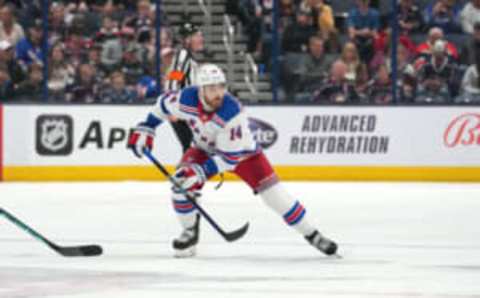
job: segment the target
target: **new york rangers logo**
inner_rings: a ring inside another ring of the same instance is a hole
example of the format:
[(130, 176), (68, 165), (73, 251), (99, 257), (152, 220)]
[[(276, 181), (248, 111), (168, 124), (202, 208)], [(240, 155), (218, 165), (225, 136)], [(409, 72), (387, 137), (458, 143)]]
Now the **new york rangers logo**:
[(71, 117), (64, 115), (42, 115), (37, 118), (36, 129), (37, 134), (36, 139), (36, 146), (37, 152), (41, 155), (67, 155), (72, 152), (73, 124)]

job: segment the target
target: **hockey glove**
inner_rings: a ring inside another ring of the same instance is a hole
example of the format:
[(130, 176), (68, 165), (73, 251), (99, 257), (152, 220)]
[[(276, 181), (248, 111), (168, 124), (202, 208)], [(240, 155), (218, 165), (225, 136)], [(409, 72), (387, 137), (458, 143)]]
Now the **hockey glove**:
[(178, 169), (175, 174), (174, 177), (178, 184), (185, 190), (189, 192), (200, 191), (207, 179), (204, 169), (198, 164), (191, 164), (189, 165), (183, 166)]
[(134, 130), (129, 139), (128, 144), (128, 148), (132, 150), (135, 155), (140, 158), (143, 156), (143, 149), (145, 148), (151, 151), (153, 147), (153, 141), (155, 136), (155, 132), (153, 128), (144, 125), (144, 123), (140, 123)]

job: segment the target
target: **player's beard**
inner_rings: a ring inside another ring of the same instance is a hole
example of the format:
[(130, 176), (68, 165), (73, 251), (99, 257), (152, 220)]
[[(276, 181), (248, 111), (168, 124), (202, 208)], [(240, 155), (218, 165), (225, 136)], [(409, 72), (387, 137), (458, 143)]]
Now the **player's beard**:
[(218, 95), (218, 93), (213, 96), (212, 98), (207, 98), (205, 90), (202, 87), (200, 94), (200, 99), (202, 104), (204, 108), (207, 112), (212, 112), (216, 110), (221, 106), (223, 101), (222, 100), (223, 96)]
[(199, 97), (204, 110), (208, 112), (212, 112), (214, 111), (214, 107), (213, 107), (207, 103), (206, 96), (204, 91), (203, 88), (200, 91), (200, 95)]

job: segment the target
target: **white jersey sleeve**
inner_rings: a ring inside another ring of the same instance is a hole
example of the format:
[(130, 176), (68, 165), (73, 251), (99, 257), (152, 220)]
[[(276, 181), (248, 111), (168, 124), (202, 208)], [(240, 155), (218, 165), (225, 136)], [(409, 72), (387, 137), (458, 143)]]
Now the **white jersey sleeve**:
[(153, 108), (150, 114), (159, 119), (163, 121), (169, 120), (173, 116), (179, 118), (179, 106), (181, 91), (170, 91), (165, 93), (164, 93), (159, 96), (157, 102)]

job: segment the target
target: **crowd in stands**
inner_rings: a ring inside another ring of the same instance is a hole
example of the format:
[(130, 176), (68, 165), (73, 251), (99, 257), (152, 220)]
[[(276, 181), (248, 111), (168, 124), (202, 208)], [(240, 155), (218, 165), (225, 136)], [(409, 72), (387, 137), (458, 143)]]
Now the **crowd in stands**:
[[(50, 1), (48, 19), (48, 43), (44, 45), (43, 33), (42, 8), (43, 1), (0, 1), (0, 102), (44, 101), (44, 76), (48, 74), (48, 102), (88, 103), (142, 103), (156, 94), (155, 44), (155, 7), (149, 0), (129, 1)], [(166, 22), (162, 19), (162, 70), (169, 66), (173, 54), (173, 44), (172, 35)]]
[[(281, 0), (279, 4), (280, 13), (279, 30), (282, 48), (281, 55), (281, 83), (286, 101), (298, 102), (373, 104), (387, 104), (393, 101), (392, 83), (396, 84), (396, 95), (398, 103), (442, 103), (480, 103), (480, 39), (480, 0), (398, 0), (396, 19), (392, 7), (387, 8), (382, 1), (359, 0), (341, 1), (309, 0)], [(240, 0), (231, 10), (238, 15), (250, 37), (249, 49), (260, 62), (268, 65), (272, 62), (263, 48), (269, 44), (272, 34), (270, 20), (263, 17), (273, 9), (273, 0)], [(396, 49), (397, 62), (396, 81), (392, 82), (392, 50), (391, 45), (392, 23), (395, 19), (398, 23), (398, 45)], [(335, 9), (340, 5), (346, 5), (345, 14)]]
[[(323, 0), (279, 0), (280, 71), (282, 98), (286, 101), (297, 102), (371, 104), (388, 104), (393, 102), (392, 83), (396, 86), (397, 103), (480, 103), (480, 0), (398, 0), (396, 19), (391, 8), (387, 9), (382, 1), (368, 0), (331, 1)], [(19, 1), (0, 0), (0, 102), (43, 101), (45, 75), (47, 74), (48, 101), (78, 103), (142, 103), (156, 95), (155, 40), (155, 5), (149, 0), (50, 1), (48, 17), (48, 43), (43, 45), (44, 26), (41, 0)], [(247, 50), (258, 62), (272, 68), (271, 43), (275, 23), (272, 15), (274, 0), (226, 0), (227, 12), (237, 16), (248, 39)], [(163, 75), (171, 61), (175, 45), (172, 30), (165, 15), (162, 19), (161, 68)], [(390, 21), (398, 20), (398, 45), (394, 50), (391, 46), (392, 26)], [(391, 56), (396, 53), (396, 69), (392, 70)], [(338, 5), (348, 5), (345, 15)], [(392, 82), (392, 72), (396, 74), (396, 81)]]

